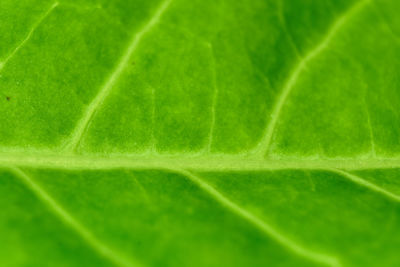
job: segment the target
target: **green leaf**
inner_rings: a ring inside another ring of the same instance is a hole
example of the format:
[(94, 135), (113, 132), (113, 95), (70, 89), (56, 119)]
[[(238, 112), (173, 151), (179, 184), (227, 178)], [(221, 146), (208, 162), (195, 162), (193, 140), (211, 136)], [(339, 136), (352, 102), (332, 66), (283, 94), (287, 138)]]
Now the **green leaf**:
[(0, 8), (0, 266), (399, 266), (400, 228), (400, 79), (400, 39), (399, 0), (112, 0), (1, 0)]

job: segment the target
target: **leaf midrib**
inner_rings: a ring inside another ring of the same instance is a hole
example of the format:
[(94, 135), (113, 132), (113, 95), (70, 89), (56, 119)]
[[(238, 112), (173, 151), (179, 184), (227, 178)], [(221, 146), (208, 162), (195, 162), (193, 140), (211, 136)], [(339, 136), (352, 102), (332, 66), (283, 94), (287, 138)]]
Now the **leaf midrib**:
[(262, 171), (292, 169), (319, 170), (341, 169), (346, 170), (381, 169), (400, 168), (400, 158), (335, 158), (331, 159), (313, 158), (279, 158), (281, 159), (268, 158), (264, 159), (252, 158), (246, 155), (229, 155), (225, 154), (217, 155), (192, 155), (188, 154), (178, 155), (147, 154), (135, 155), (87, 155), (69, 154), (41, 153), (29, 153), (25, 152), (9, 153), (0, 153), (0, 166), (7, 167), (12, 166), (42, 168), (63, 169), (101, 170), (127, 168), (128, 169), (168, 169), (172, 168), (179, 169), (210, 171)]

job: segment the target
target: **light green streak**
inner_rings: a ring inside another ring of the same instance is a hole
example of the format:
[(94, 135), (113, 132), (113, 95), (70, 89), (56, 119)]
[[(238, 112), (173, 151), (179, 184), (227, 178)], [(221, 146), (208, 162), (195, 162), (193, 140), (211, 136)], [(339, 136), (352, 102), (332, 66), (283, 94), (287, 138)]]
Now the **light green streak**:
[(371, 0), (363, 0), (358, 2), (337, 19), (333, 24), (319, 44), (308, 53), (296, 66), (291, 74), (288, 78), (278, 98), (271, 114), (271, 119), (265, 130), (262, 138), (251, 153), (259, 157), (264, 157), (270, 147), (275, 129), (281, 114), (283, 108), (289, 96), (298, 80), (300, 75), (306, 68), (307, 64), (320, 54), (323, 51), (328, 47), (333, 38), (341, 28), (345, 25), (347, 21), (363, 8)]
[(360, 177), (342, 170), (336, 169), (332, 169), (331, 171), (341, 175), (355, 183), (362, 186), (379, 193), (395, 201), (400, 202), (400, 196), (388, 191), (383, 188), (376, 185)]
[(41, 23), (46, 19), (59, 4), (58, 2), (55, 2), (39, 19), (33, 26), (30, 30), (27, 35), (22, 41), (22, 42), (17, 45), (13, 50), (6, 58), (4, 61), (0, 62), (0, 69), (1, 71), (4, 67), (12, 57), (14, 57), (17, 52), (27, 43)]
[(179, 156), (157, 155), (152, 154), (146, 155), (111, 155), (107, 156), (89, 155), (66, 155), (37, 153), (33, 154), (25, 153), (0, 153), (0, 166), (7, 167), (11, 166), (58, 169), (75, 169), (100, 170), (126, 168), (129, 169), (148, 169), (171, 168), (186, 169), (208, 171), (264, 171), (286, 169), (319, 170), (341, 169), (352, 170), (400, 168), (400, 159), (379, 159), (375, 158), (365, 159), (329, 159), (323, 160), (303, 159), (273, 160), (275, 159), (261, 160), (227, 155), (213, 156), (215, 155), (203, 156), (197, 156), (183, 155)]
[(87, 244), (102, 256), (110, 261), (117, 266), (130, 267), (136, 266), (140, 266), (139, 264), (135, 263), (131, 260), (126, 259), (98, 239), (86, 228), (81, 224), (70, 214), (61, 206), (43, 189), (30, 177), (26, 173), (21, 170), (17, 168), (11, 168), (11, 171), (25, 183), (43, 202), (49, 208), (67, 225), (72, 228), (75, 232), (85, 240)]
[(161, 17), (167, 9), (170, 4), (172, 0), (165, 0), (159, 7), (151, 18), (149, 22), (145, 24), (143, 28), (137, 33), (133, 37), (128, 46), (126, 50), (123, 54), (116, 67), (112, 72), (110, 76), (105, 83), (101, 88), (96, 96), (89, 105), (73, 131), (69, 139), (64, 146), (64, 151), (68, 151), (71, 152), (76, 149), (77, 146), (85, 132), (87, 130), (92, 119), (95, 114), (96, 113), (112, 90), (114, 85), (122, 74), (135, 50), (146, 33), (150, 32), (159, 21)]
[(205, 191), (211, 195), (214, 199), (234, 213), (258, 228), (265, 234), (279, 243), (284, 247), (293, 253), (310, 261), (328, 266), (341, 266), (338, 259), (332, 256), (313, 251), (307, 248), (286, 236), (282, 233), (265, 222), (249, 211), (237, 205), (199, 177), (185, 170), (179, 170), (179, 173), (187, 177)]

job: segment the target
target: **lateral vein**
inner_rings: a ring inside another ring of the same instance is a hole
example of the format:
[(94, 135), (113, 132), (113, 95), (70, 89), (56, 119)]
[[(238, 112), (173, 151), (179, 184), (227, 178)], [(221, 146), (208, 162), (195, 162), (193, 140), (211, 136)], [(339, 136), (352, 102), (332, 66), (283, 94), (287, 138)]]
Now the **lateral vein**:
[(341, 266), (338, 259), (335, 257), (317, 252), (307, 248), (286, 236), (263, 220), (244, 208), (235, 203), (198, 176), (188, 171), (180, 169), (181, 170), (171, 170), (181, 174), (188, 178), (211, 196), (218, 202), (225, 207), (238, 216), (244, 219), (260, 230), (270, 238), (271, 238), (290, 251), (295, 254), (310, 261), (328, 266)]
[(94, 116), (112, 90), (113, 87), (121, 75), (128, 64), (131, 57), (140, 43), (145, 34), (151, 31), (155, 25), (157, 25), (163, 15), (169, 6), (172, 0), (164, 0), (150, 19), (143, 27), (140, 31), (134, 34), (127, 48), (123, 54), (115, 68), (88, 107), (72, 132), (64, 147), (64, 151), (72, 152), (76, 148)]
[(291, 92), (298, 80), (300, 75), (306, 68), (307, 64), (315, 58), (328, 47), (332, 39), (348, 20), (363, 8), (370, 0), (361, 0), (351, 7), (334, 22), (321, 41), (297, 64), (286, 81), (282, 90), (272, 111), (270, 121), (266, 127), (263, 135), (259, 143), (255, 147), (251, 153), (259, 157), (264, 157), (270, 147), (273, 135), (279, 118), (283, 108)]
[(349, 173), (349, 172), (337, 169), (331, 169), (331, 171), (340, 175), (346, 178), (359, 185), (367, 188), (371, 190), (379, 193), (383, 195), (388, 198), (397, 202), (400, 202), (400, 196), (393, 193), (387, 190), (356, 175)]
[(294, 52), (298, 58), (299, 59), (301, 59), (301, 54), (299, 49), (296, 44), (292, 35), (287, 26), (287, 25), (284, 13), (284, 0), (279, 0), (278, 3), (278, 18), (281, 25), (283, 29), (287, 36), (287, 38), (294, 51)]
[(126, 259), (117, 253), (99, 240), (85, 227), (79, 222), (58, 203), (38, 184), (27, 174), (19, 168), (13, 167), (9, 169), (26, 184), (36, 195), (44, 204), (48, 206), (52, 212), (60, 218), (64, 223), (70, 227), (98, 253), (109, 260), (114, 264), (118, 266), (130, 267), (133, 266), (140, 266), (138, 264)]
[(212, 82), (214, 90), (212, 97), (211, 108), (211, 120), (208, 139), (207, 149), (207, 153), (211, 153), (211, 148), (212, 150), (214, 132), (216, 120), (216, 108), (218, 101), (219, 90), (217, 82), (217, 75), (216, 62), (213, 45), (210, 43), (206, 43), (209, 48), (211, 56), (211, 62), (212, 78)]
[(60, 3), (56, 2), (52, 4), (52, 5), (36, 22), (30, 30), (27, 35), (13, 50), (6, 58), (4, 61), (0, 62), (0, 70), (2, 70), (9, 60), (14, 57), (17, 52), (25, 45), (39, 26), (52, 12), (59, 4)]

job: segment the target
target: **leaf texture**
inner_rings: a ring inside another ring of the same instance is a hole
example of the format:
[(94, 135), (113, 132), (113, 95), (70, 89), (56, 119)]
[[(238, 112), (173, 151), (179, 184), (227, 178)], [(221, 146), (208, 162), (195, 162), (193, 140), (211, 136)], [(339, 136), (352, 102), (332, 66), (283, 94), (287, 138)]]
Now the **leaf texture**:
[(400, 112), (399, 72), (400, 66), (400, 21), (398, 17), (400, 2), (393, 0), (206, 0), (28, 0), (20, 1), (2, 0), (0, 4), (0, 215), (0, 265), (7, 266), (398, 266), (400, 241)]

